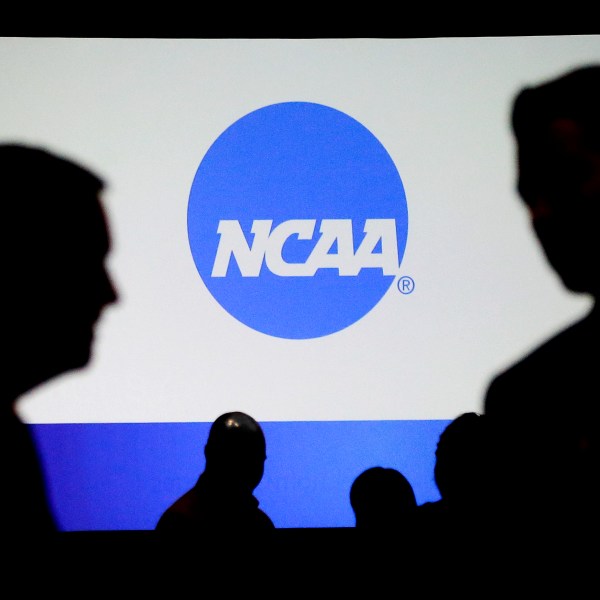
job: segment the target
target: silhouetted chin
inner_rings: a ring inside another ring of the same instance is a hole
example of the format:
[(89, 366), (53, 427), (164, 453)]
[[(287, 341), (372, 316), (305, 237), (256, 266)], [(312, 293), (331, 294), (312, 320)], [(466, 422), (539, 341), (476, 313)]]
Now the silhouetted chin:
[(560, 228), (556, 223), (549, 224), (543, 221), (535, 221), (534, 228), (548, 262), (561, 280), (565, 288), (576, 293), (588, 293), (593, 294), (598, 288), (598, 278), (596, 258), (589, 255), (589, 251), (586, 246), (585, 239), (578, 239), (577, 235), (573, 233), (574, 229), (567, 227)]
[(69, 356), (68, 361), (65, 361), (62, 368), (58, 374), (63, 373), (67, 373), (80, 370), (84, 368), (89, 364), (90, 360), (90, 356), (89, 354), (85, 356), (81, 354), (79, 355), (73, 355)]
[(69, 370), (81, 369), (89, 364), (92, 354), (91, 348), (93, 341), (93, 335), (89, 335), (91, 336), (86, 340), (77, 345), (74, 344), (68, 353), (65, 357)]
[(592, 286), (589, 282), (585, 282), (572, 277), (568, 278), (564, 277), (561, 280), (565, 288), (574, 293), (583, 294), (589, 294), (595, 297), (597, 295)]
[(586, 267), (580, 262), (574, 265), (573, 258), (571, 263), (567, 264), (563, 256), (561, 260), (555, 259), (553, 261), (552, 257), (547, 254), (546, 255), (550, 264), (561, 280), (565, 288), (575, 293), (585, 293), (594, 294), (594, 290), (597, 289), (597, 283), (592, 278), (595, 274), (592, 269)]

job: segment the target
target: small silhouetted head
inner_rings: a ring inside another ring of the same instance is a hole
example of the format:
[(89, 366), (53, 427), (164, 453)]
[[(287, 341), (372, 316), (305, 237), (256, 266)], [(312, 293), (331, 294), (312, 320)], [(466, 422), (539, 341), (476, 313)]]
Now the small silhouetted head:
[(205, 472), (212, 477), (219, 478), (229, 485), (253, 491), (261, 481), (264, 471), (264, 463), (266, 459), (266, 442), (263, 430), (257, 421), (248, 414), (238, 411), (223, 413), (212, 423), (204, 450), (206, 461)]
[(417, 504), (413, 489), (409, 481), (402, 473), (395, 469), (376, 466), (365, 470), (356, 477), (350, 489), (350, 502), (355, 515), (356, 528), (384, 531), (396, 528), (405, 521), (407, 515), (416, 508)]

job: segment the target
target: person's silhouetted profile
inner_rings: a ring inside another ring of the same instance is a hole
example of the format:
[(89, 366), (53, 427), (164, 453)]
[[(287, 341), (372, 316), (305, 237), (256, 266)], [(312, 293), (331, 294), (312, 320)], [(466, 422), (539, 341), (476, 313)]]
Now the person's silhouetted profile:
[(383, 534), (405, 529), (410, 525), (413, 512), (417, 506), (416, 498), (412, 486), (407, 478), (398, 469), (376, 466), (367, 469), (359, 474), (352, 483), (350, 490), (350, 501), (355, 517), (355, 527), (365, 532), (378, 533)]
[(0, 184), (2, 188), (3, 325), (4, 365), (2, 385), (3, 395), (1, 424), (3, 441), (2, 466), (2, 492), (3, 540), (10, 543), (30, 543), (31, 539), (55, 533), (58, 529), (47, 495), (44, 470), (28, 426), (19, 418), (17, 402), (29, 391), (64, 373), (86, 367), (91, 357), (95, 326), (104, 308), (116, 300), (116, 293), (105, 267), (110, 241), (101, 198), (105, 183), (92, 172), (68, 159), (41, 148), (19, 144), (0, 144)]
[(440, 435), (435, 451), (434, 480), (440, 493), (440, 500), (427, 502), (419, 506), (420, 520), (430, 527), (453, 527), (466, 533), (473, 533), (479, 526), (479, 517), (483, 516), (488, 496), (488, 475), (489, 463), (487, 447), (489, 442), (485, 417), (475, 412), (466, 412), (459, 415), (449, 423)]
[(212, 537), (219, 536), (224, 540), (241, 540), (246, 533), (273, 530), (275, 526), (271, 519), (260, 507), (254, 491), (263, 478), (266, 456), (266, 442), (263, 430), (257, 421), (248, 414), (238, 411), (223, 413), (212, 423), (204, 449), (205, 467), (194, 486), (167, 508), (160, 518), (155, 528), (157, 532), (197, 536), (202, 532)]
[(599, 405), (599, 318), (597, 300), (600, 289), (600, 64), (573, 70), (541, 84), (523, 89), (515, 98), (512, 114), (512, 125), (518, 153), (518, 190), (530, 215), (532, 227), (547, 260), (565, 287), (573, 293), (589, 295), (593, 301), (591, 312), (579, 321), (566, 327), (491, 380), (484, 401), (484, 412), (494, 429), (495, 499), (493, 519), (505, 516), (502, 525), (555, 537), (565, 533), (578, 535), (580, 542), (597, 522), (600, 466), (598, 459)]

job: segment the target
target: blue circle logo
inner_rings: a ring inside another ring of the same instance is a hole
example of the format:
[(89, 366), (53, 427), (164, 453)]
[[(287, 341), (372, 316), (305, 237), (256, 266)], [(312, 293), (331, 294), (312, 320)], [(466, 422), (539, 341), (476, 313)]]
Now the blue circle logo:
[(306, 339), (326, 336), (350, 326), (372, 310), (388, 290), (398, 273), (407, 241), (408, 218), (405, 194), (400, 175), (384, 146), (361, 124), (341, 111), (319, 104), (306, 102), (286, 102), (259, 108), (236, 121), (217, 138), (201, 161), (194, 178), (189, 197), (187, 220), (190, 248), (199, 275), (214, 298), (230, 315), (254, 330), (279, 338)]

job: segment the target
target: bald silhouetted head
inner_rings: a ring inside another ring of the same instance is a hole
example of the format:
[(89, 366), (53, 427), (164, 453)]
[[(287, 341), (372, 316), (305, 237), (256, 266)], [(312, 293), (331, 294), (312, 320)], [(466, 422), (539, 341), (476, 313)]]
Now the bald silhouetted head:
[(238, 411), (224, 413), (218, 417), (211, 426), (208, 439), (204, 450), (206, 461), (205, 473), (211, 477), (219, 479), (224, 483), (233, 487), (241, 487), (251, 492), (257, 487), (261, 480), (264, 472), (264, 463), (266, 459), (266, 442), (263, 430), (256, 420), (246, 413)]

